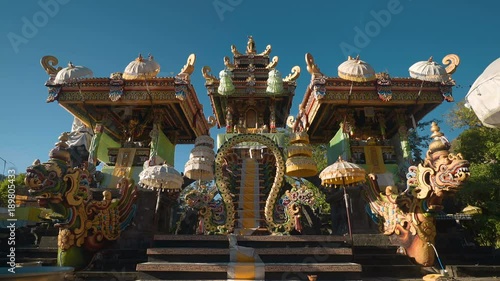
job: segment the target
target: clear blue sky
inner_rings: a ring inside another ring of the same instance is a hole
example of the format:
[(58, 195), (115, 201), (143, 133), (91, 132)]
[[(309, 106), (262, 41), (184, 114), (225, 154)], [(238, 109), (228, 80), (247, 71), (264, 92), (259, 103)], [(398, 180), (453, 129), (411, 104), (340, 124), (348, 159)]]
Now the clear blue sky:
[[(408, 66), (418, 61), (425, 60), (432, 56), (439, 62), (446, 54), (455, 53), (461, 57), (461, 64), (453, 77), (460, 86), (454, 89), (455, 100), (462, 100), (473, 82), (489, 63), (499, 57), (500, 51), (500, 1), (462, 1), (409, 0), (301, 1), (226, 0), (147, 1), (47, 0), (5, 0), (0, 2), (1, 109), (0, 122), (0, 156), (8, 161), (7, 168), (13, 167), (23, 173), (36, 157), (43, 161), (48, 160), (48, 154), (61, 132), (71, 130), (72, 116), (56, 103), (46, 104), (47, 91), (44, 83), (48, 78), (38, 62), (43, 55), (55, 55), (64, 68), (68, 61), (91, 68), (96, 77), (108, 77), (111, 72), (119, 72), (140, 53), (144, 55), (151, 53), (161, 65), (161, 76), (170, 76), (179, 72), (190, 52), (197, 54), (196, 69), (192, 81), (207, 115), (212, 114), (200, 69), (208, 64), (216, 75), (223, 67), (223, 56), (231, 56), (230, 45), (235, 44), (241, 52), (245, 48), (248, 35), (253, 35), (259, 53), (270, 43), (273, 48), (272, 54), (281, 57), (277, 68), (286, 76), (294, 64), (302, 67), (292, 111), (294, 116), (310, 78), (305, 68), (304, 53), (311, 53), (324, 74), (337, 77), (337, 66), (345, 60), (347, 54), (358, 54), (378, 71), (387, 71), (394, 77), (408, 77)], [(182, 172), (189, 153), (178, 153), (192, 148), (178, 146), (175, 167)], [(443, 119), (442, 114), (449, 110), (453, 104), (445, 103), (425, 118)], [(442, 130), (451, 141), (459, 134), (442, 125)], [(364, 41), (359, 38), (358, 29), (367, 34)], [(354, 48), (351, 53), (340, 48), (348, 45)], [(0, 160), (0, 172), (4, 166)]]

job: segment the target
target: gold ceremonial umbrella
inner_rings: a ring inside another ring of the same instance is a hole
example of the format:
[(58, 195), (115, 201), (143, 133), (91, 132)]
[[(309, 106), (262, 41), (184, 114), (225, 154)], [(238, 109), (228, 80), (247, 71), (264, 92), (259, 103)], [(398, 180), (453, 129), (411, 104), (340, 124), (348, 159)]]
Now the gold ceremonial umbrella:
[(343, 160), (340, 155), (339, 158), (336, 162), (329, 166), (324, 169), (319, 175), (319, 177), (322, 181), (322, 185), (328, 187), (338, 187), (342, 186), (344, 193), (344, 198), (346, 206), (349, 236), (352, 245), (352, 231), (350, 217), (350, 210), (349, 206), (348, 195), (346, 191), (346, 186), (352, 186), (360, 183), (365, 181), (366, 174), (364, 169), (355, 164)]

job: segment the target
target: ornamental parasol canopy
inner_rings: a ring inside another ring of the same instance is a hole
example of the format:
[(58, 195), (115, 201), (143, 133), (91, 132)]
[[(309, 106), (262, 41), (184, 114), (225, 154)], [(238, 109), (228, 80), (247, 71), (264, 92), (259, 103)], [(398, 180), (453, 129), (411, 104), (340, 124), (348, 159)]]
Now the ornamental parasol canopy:
[(93, 76), (93, 72), (88, 68), (83, 66), (76, 66), (71, 63), (73, 62), (69, 62), (67, 67), (60, 70), (57, 74), (54, 81), (55, 84), (62, 84), (73, 81), (77, 79), (84, 78), (89, 78)]
[(344, 198), (345, 203), (349, 234), (351, 245), (353, 241), (351, 224), (349, 202), (349, 197), (346, 191), (346, 185), (352, 185), (366, 181), (365, 180), (365, 170), (357, 165), (349, 162), (345, 161), (339, 155), (339, 159), (331, 165), (327, 167), (320, 173), (319, 177), (322, 181), (322, 186), (332, 186), (336, 187), (339, 186), (343, 188)]
[(203, 135), (198, 137), (195, 141), (195, 147), (191, 151), (190, 155), (190, 159), (186, 162), (185, 167), (184, 173), (187, 178), (195, 180), (206, 181), (214, 179), (214, 167), (215, 153), (213, 150), (214, 141), (209, 135)]
[(371, 65), (370, 65), (364, 61), (360, 60), (359, 55), (355, 58), (352, 58), (349, 56), (347, 61), (344, 62), (338, 66), (338, 74), (340, 78), (351, 81), (356, 82), (362, 82), (371, 81), (376, 79), (375, 72)]
[(409, 73), (412, 78), (418, 79), (422, 81), (435, 82), (444, 82), (448, 80), (450, 76), (447, 72), (445, 68), (441, 65), (433, 61), (433, 57), (431, 57), (426, 61), (420, 61), (413, 64), (409, 69)]
[(169, 191), (178, 191), (181, 189), (183, 182), (183, 178), (180, 173), (167, 163), (162, 163), (164, 164), (150, 166), (149, 163), (151, 161), (145, 161), (144, 168), (139, 175), (139, 184), (146, 188), (155, 189), (159, 189)]
[(336, 162), (329, 166), (324, 169), (319, 175), (319, 177), (322, 181), (322, 185), (327, 186), (341, 186), (357, 184), (365, 181), (365, 170), (357, 165), (353, 163), (348, 162), (344, 160), (339, 156), (339, 158)]
[(128, 64), (124, 71), (123, 75), (123, 79), (128, 79), (149, 78), (153, 78), (157, 76), (160, 71), (160, 65), (154, 60), (153, 56), (149, 55), (147, 60), (144, 59), (140, 53), (138, 58)]
[(498, 58), (487, 67), (479, 77), (478, 77), (465, 97), (468, 104), (473, 110), (482, 123), (487, 127), (496, 128), (500, 128), (500, 58)]

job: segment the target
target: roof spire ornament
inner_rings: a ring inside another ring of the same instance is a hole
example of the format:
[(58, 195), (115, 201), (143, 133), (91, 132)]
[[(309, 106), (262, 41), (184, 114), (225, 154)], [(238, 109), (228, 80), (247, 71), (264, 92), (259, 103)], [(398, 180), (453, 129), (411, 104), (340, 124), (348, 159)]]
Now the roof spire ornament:
[(255, 43), (252, 36), (248, 36), (248, 41), (246, 50), (246, 54), (248, 55), (252, 54), (256, 54)]
[(59, 136), (58, 140), (59, 140), (55, 145), (55, 146), (49, 153), (49, 157), (52, 159), (58, 159), (68, 163), (70, 162), (70, 154), (68, 150), (68, 144), (66, 143), (69, 139), (69, 135), (66, 131)]

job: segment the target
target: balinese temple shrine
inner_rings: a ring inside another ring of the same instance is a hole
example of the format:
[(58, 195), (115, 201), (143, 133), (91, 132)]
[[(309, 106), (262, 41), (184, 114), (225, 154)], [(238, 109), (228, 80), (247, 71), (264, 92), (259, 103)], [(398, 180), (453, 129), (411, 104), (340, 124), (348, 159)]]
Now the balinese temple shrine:
[[(90, 69), (70, 63), (66, 68), (53, 68), (58, 62), (55, 57), (47, 56), (42, 59), (41, 64), (50, 76), (46, 84), (49, 90), (48, 102), (57, 102), (75, 117), (69, 144), (72, 152), (73, 165), (79, 166), (89, 158), (88, 164), (94, 166), (100, 162), (105, 164), (102, 169), (103, 180), (99, 182), (99, 186), (115, 186), (120, 177), (132, 177), (138, 182), (138, 176), (147, 160), (159, 157), (168, 164), (173, 165), (176, 144), (193, 144), (198, 136), (207, 135), (210, 127), (203, 112), (203, 108), (190, 81), (190, 76), (194, 70), (195, 55), (191, 54), (187, 59), (187, 63), (175, 77), (157, 77), (161, 67), (152, 56), (145, 58), (140, 55), (126, 66), (123, 72), (112, 73), (110, 77), (94, 78)], [(75, 149), (84, 144), (85, 148), (80, 153)], [(78, 142), (83, 137), (87, 140)]]
[[(312, 76), (299, 107), (299, 115), (294, 126), (298, 126), (298, 121), (302, 119), (307, 125), (307, 132), (312, 144), (328, 143), (328, 163), (333, 163), (340, 156), (363, 167), (367, 173), (377, 173), (380, 185), (385, 186), (395, 184), (401, 171), (405, 173), (411, 161), (411, 152), (408, 143), (409, 129), (416, 128), (416, 123), (444, 101), (454, 101), (451, 93), (454, 82), (450, 77), (459, 63), (459, 58), (455, 55), (447, 55), (442, 62), (448, 64), (446, 68), (435, 63), (432, 59), (415, 63), (410, 69), (410, 77), (395, 78), (384, 72), (376, 73), (370, 65), (359, 58), (349, 58), (338, 67), (338, 77), (327, 76), (321, 72), (312, 55), (307, 53), (305, 57), (308, 72)], [(430, 68), (434, 71), (427, 75)]]
[[(360, 276), (361, 266), (352, 262), (353, 233), (376, 233), (376, 227), (369, 228), (371, 217), (365, 213), (366, 201), (345, 187), (356, 186), (362, 190), (367, 173), (376, 174), (376, 182), (382, 189), (391, 186), (390, 191), (402, 193), (407, 170), (412, 163), (408, 141), (408, 130), (444, 101), (452, 101), (451, 89), (454, 85), (451, 75), (459, 63), (458, 55), (447, 55), (442, 66), (431, 59), (414, 63), (409, 69), (410, 77), (396, 78), (386, 73), (376, 73), (372, 66), (358, 57), (350, 57), (335, 70), (321, 71), (311, 54), (306, 53), (304, 67), (310, 75), (304, 95), (295, 91), (302, 67), (296, 66), (289, 70), (279, 69), (279, 57), (271, 55), (272, 47), (258, 48), (250, 35), (245, 48), (232, 45), (219, 66), (203, 66), (201, 70), (210, 104), (203, 107), (191, 81), (196, 58), (192, 53), (179, 73), (173, 77), (158, 77), (160, 66), (153, 56), (139, 56), (119, 72), (111, 73), (109, 77), (96, 78), (89, 68), (70, 63), (64, 68), (57, 66), (58, 60), (52, 56), (43, 57), (41, 63), (49, 78), (45, 85), (49, 93), (47, 102), (56, 102), (74, 116), (72, 131), (61, 135), (47, 162), (36, 161), (28, 170), (26, 183), (41, 203), (68, 216), (59, 231), (58, 264), (83, 268), (92, 262), (91, 256), (102, 249), (100, 242), (125, 239), (145, 251), (147, 247), (148, 262), (137, 262), (137, 270), (162, 279), (185, 278), (181, 272), (190, 272), (191, 279), (221, 278), (256, 279), (265, 272), (267, 278), (283, 279), (283, 274), (308, 272), (338, 278)], [(182, 171), (174, 169), (174, 157), (178, 145), (194, 145)], [(331, 205), (331, 218), (342, 216), (343, 225), (320, 216), (316, 203), (322, 195)], [(315, 144), (326, 144), (327, 169), (319, 170), (312, 154)], [(313, 271), (300, 261), (317, 250), (329, 258), (316, 262)], [(298, 115), (291, 116), (293, 98), (299, 94)], [(436, 141), (445, 139), (434, 124), (432, 138)], [(220, 129), (218, 135), (211, 135), (213, 126)], [(448, 146), (442, 144), (438, 150), (447, 152)], [(255, 249), (237, 246), (240, 241)], [(419, 263), (428, 265), (433, 259), (428, 258)], [(137, 241), (150, 241), (145, 248)], [(310, 232), (303, 230), (303, 223), (309, 225)], [(341, 204), (334, 207), (335, 195)], [(122, 238), (119, 233), (135, 233)], [(49, 173), (51, 181), (43, 180)], [(211, 117), (205, 115), (211, 107)], [(95, 169), (102, 162), (100, 172)]]

